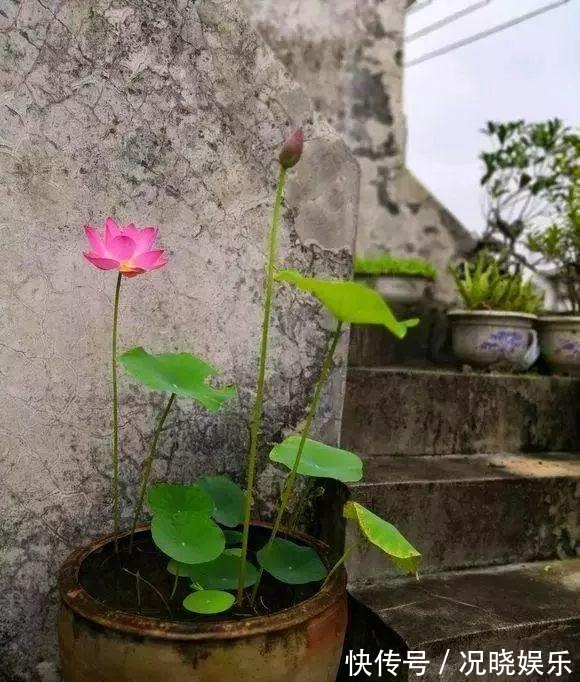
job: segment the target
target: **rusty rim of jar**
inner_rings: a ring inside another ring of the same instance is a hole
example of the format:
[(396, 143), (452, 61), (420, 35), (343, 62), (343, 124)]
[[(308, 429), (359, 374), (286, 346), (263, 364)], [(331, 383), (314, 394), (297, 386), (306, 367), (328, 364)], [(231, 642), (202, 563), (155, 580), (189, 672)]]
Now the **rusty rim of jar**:
[[(314, 596), (294, 606), (266, 616), (257, 616), (239, 620), (203, 622), (195, 621), (174, 621), (148, 617), (110, 607), (96, 599), (82, 587), (79, 581), (79, 574), (82, 564), (89, 555), (114, 541), (115, 533), (100, 538), (72, 552), (61, 567), (58, 582), (61, 599), (74, 613), (91, 622), (113, 631), (158, 639), (192, 641), (235, 639), (285, 630), (299, 625), (330, 609), (346, 595), (346, 572), (343, 567), (334, 573), (331, 577)], [(328, 546), (309, 535), (297, 532), (284, 532), (285, 536), (299, 541), (317, 550), (328, 568), (330, 564), (328, 557)], [(252, 522), (252, 526), (269, 529), (272, 525), (262, 522)], [(149, 526), (137, 528), (136, 533), (149, 532)], [(127, 532), (118, 535), (118, 540), (128, 536)]]

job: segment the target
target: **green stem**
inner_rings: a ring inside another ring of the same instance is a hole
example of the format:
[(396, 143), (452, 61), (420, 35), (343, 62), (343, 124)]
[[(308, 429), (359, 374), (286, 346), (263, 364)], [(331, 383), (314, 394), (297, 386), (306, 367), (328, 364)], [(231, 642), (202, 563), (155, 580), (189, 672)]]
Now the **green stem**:
[(141, 600), (140, 579), (140, 574), (138, 570), (136, 573), (136, 581), (137, 595), (138, 607), (140, 613), (142, 608), (141, 604)]
[[(318, 380), (315, 391), (302, 433), (293, 467), (284, 487), (281, 501), (271, 535), (265, 548), (270, 548), (278, 534), (285, 511), (292, 496), (302, 455), (320, 399), (323, 388), (328, 376), (340, 337), (343, 323), (339, 321), (328, 347), (325, 359)], [(262, 568), (252, 593), (251, 604), (255, 602), (263, 574)]]
[(267, 353), (272, 301), (275, 263), (280, 219), (280, 214), (287, 172), (285, 168), (281, 167), (279, 177), (271, 227), (269, 237), (268, 263), (266, 288), (257, 387), (250, 432), (250, 441), (247, 476), (242, 549), (237, 598), (238, 604), (242, 605), (246, 574), (246, 563), (249, 541), (249, 534), (253, 496), (258, 443), (259, 429), (262, 415)]
[(173, 599), (176, 593), (180, 576), (179, 573), (179, 564), (177, 564), (177, 566), (175, 578), (172, 591), (170, 596), (170, 600), (174, 600)]
[(328, 574), (323, 585), (323, 587), (327, 584), (330, 579), (334, 574), (346, 561), (349, 555), (356, 549), (364, 543), (363, 540), (355, 543), (347, 549)]
[(173, 393), (170, 397), (168, 402), (163, 412), (160, 417), (152, 439), (148, 456), (145, 465), (140, 493), (138, 501), (134, 513), (130, 541), (129, 548), (129, 552), (132, 552), (135, 532), (142, 510), (151, 474), (152, 464), (156, 454), (158, 441), (160, 435), (163, 429), (164, 424), (177, 394)]
[(113, 395), (113, 482), (114, 488), (113, 495), (114, 499), (113, 504), (113, 513), (115, 540), (115, 551), (118, 551), (118, 536), (120, 528), (119, 519), (119, 448), (118, 425), (118, 392), (117, 369), (117, 336), (120, 292), (122, 280), (122, 275), (119, 271), (116, 286), (114, 304), (113, 326), (112, 333), (112, 373)]
[(306, 488), (301, 495), (299, 495), (292, 513), (289, 525), (289, 529), (292, 531), (296, 529), (311, 495), (314, 494), (316, 485), (315, 483), (315, 479), (308, 479), (306, 483)]
[(170, 607), (168, 603), (165, 599), (160, 591), (152, 583), (141, 576), (139, 570), (135, 573), (126, 568), (122, 570), (131, 575), (137, 579), (137, 586), (139, 609), (141, 609), (141, 598), (140, 581), (151, 588), (159, 598), (162, 602), (167, 610), (172, 619), (172, 612)]

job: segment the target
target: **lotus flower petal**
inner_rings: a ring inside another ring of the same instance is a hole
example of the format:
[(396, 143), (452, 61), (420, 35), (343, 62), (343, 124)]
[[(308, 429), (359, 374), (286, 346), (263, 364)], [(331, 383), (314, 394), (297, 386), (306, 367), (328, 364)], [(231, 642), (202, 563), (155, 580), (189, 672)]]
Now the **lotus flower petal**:
[(84, 257), (90, 262), (98, 268), (102, 270), (107, 270), (118, 269), (119, 263), (115, 260), (110, 259), (101, 257), (95, 254), (87, 253), (83, 253)]
[(135, 252), (135, 242), (129, 237), (123, 235), (114, 238), (111, 242), (108, 252), (112, 258), (121, 261), (127, 261), (132, 258)]
[(131, 238), (135, 244), (135, 256), (149, 251), (156, 239), (158, 234), (158, 229), (151, 227), (145, 227), (141, 229), (136, 228), (135, 226), (131, 224), (126, 227), (123, 231), (123, 235)]
[(134, 266), (148, 270), (160, 267), (159, 262), (161, 259), (164, 265), (167, 261), (162, 256), (164, 252), (163, 250), (157, 250), (153, 251), (148, 251), (136, 256), (132, 261)]
[(110, 217), (105, 220), (105, 238), (104, 240), (105, 246), (108, 250), (110, 248), (112, 240), (116, 237), (121, 236), (121, 231), (117, 223)]
[(105, 257), (105, 253), (104, 244), (99, 233), (96, 228), (89, 226), (85, 226), (85, 232), (88, 241), (91, 248), (91, 252), (102, 257)]
[(133, 267), (121, 264), (119, 271), (127, 277), (133, 277), (140, 274), (142, 274), (146, 271), (144, 269), (138, 268)]

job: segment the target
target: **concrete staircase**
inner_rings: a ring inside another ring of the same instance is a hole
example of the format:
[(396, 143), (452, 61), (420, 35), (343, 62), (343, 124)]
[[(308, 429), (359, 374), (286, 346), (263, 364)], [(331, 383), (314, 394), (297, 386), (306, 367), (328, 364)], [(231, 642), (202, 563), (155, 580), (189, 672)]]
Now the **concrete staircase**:
[[(424, 556), (420, 580), (397, 577), (384, 557), (372, 548), (352, 555), (348, 565), (352, 593), (373, 618), (373, 646), (380, 651), (380, 642), (402, 642), (403, 649), (425, 651), (431, 664), (422, 678), (409, 673), (409, 679), (450, 682), (471, 679), (461, 671), (461, 652), (483, 652), (485, 675), (471, 674), (477, 680), (580, 680), (580, 381), (562, 377), (522, 376), (392, 368), (350, 367), (344, 412), (342, 446), (361, 454), (365, 461), (365, 482), (350, 486), (346, 494), (397, 525)], [(489, 668), (489, 652), (515, 652), (542, 651), (545, 664), (549, 663), (549, 653), (568, 650), (574, 662), (573, 674), (548, 675), (548, 664), (541, 673), (499, 676)], [(375, 665), (371, 677), (364, 675), (360, 679), (393, 679)], [(352, 542), (351, 528), (347, 528), (346, 543)]]

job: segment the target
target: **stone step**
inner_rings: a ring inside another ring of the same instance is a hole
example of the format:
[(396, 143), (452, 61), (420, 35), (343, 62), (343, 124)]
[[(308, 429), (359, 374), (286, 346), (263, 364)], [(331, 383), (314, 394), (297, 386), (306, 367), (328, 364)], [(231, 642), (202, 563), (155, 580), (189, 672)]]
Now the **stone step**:
[[(386, 650), (400, 636), (408, 651), (424, 651), (430, 663), (424, 676), (417, 678), (412, 672), (408, 679), (426, 682), (452, 682), (476, 679), (485, 682), (502, 680), (571, 682), (580, 679), (580, 558), (548, 563), (523, 564), (491, 569), (445, 573), (420, 579), (400, 579), (354, 591), (355, 598), (384, 622), (386, 632), (394, 633), (385, 638)], [(516, 664), (515, 675), (490, 669), (490, 653), (503, 651), (514, 652), (514, 661), (518, 660), (520, 652), (540, 651), (544, 665), (542, 674), (519, 674), (520, 668)], [(550, 653), (568, 651), (572, 672), (559, 676), (548, 673)], [(464, 659), (460, 653), (481, 652), (484, 674), (467, 676), (460, 669)], [(376, 664), (362, 680), (392, 679), (386, 672), (380, 678)], [(444, 669), (440, 671), (449, 649)]]
[[(429, 572), (575, 556), (580, 552), (580, 455), (562, 454), (535, 455), (483, 455), (432, 457), (383, 457), (370, 459), (365, 465), (365, 481), (349, 487), (351, 498), (396, 525), (423, 555), (422, 571)], [(351, 555), (348, 564), (350, 580), (356, 584), (377, 580), (394, 572), (383, 554), (371, 546), (365, 546)], [(346, 546), (350, 546), (359, 533), (349, 525), (346, 532)]]
[(580, 422), (578, 411), (580, 400), (580, 381), (572, 378), (531, 375), (515, 375), (391, 368), (349, 368), (342, 431), (342, 446), (363, 455), (434, 455), (510, 452), (573, 451), (580, 447)]

